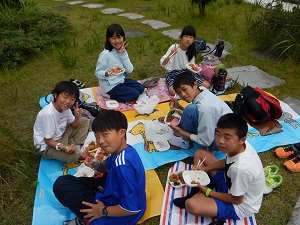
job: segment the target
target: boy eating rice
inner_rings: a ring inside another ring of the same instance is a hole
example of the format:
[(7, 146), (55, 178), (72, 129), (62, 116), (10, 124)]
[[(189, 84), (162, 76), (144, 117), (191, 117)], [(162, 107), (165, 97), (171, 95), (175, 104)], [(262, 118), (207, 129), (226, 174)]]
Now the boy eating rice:
[(202, 149), (197, 150), (197, 160), (201, 160), (206, 159), (200, 168), (196, 168), (207, 172), (212, 176), (212, 180), (218, 191), (214, 191), (211, 189), (198, 183), (198, 188), (193, 189), (193, 193), (183, 198), (174, 199), (173, 203), (177, 206), (183, 208), (185, 207), (188, 213), (199, 216), (210, 217), (214, 217), (221, 220), (230, 218), (231, 219), (239, 220), (252, 215), (258, 212), (261, 206), (265, 181), (264, 173), (261, 161), (257, 153), (251, 146), (246, 143), (246, 138), (248, 127), (244, 119), (237, 114), (229, 113), (221, 117), (217, 123), (216, 136), (216, 144), (223, 153), (226, 153), (226, 159), (219, 160), (209, 152)]

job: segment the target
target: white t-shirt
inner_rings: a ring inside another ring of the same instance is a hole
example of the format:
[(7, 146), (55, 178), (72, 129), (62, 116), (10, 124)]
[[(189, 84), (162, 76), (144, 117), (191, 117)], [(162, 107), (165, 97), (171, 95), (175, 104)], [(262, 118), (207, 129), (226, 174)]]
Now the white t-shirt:
[[(195, 64), (195, 57), (194, 57), (189, 61), (188, 62), (188, 57), (186, 54), (187, 51), (184, 51), (180, 48), (178, 48), (177, 53), (172, 57), (171, 58), (167, 64), (163, 66), (168, 72), (175, 70), (179, 70), (186, 69), (186, 66), (188, 63)], [(174, 49), (174, 45), (176, 45), (175, 44), (171, 45), (166, 53), (160, 60), (161, 65), (165, 58), (167, 58), (170, 54), (172, 49)], [(178, 44), (175, 46), (178, 47)]]
[(263, 197), (263, 193), (265, 182), (265, 178), (262, 164), (260, 159), (258, 155), (251, 145), (246, 142), (246, 147), (245, 151), (233, 157), (226, 157), (226, 163), (229, 167), (226, 178), (228, 182), (227, 183), (229, 187), (229, 192), (234, 196), (244, 196), (243, 200), (241, 204), (233, 204), (235, 211), (239, 218), (243, 218), (247, 216), (251, 216), (259, 211), (262, 201)]
[(75, 119), (75, 118), (70, 109), (66, 110), (63, 110), (61, 113), (57, 111), (53, 105), (53, 103), (52, 102), (47, 105), (38, 113), (34, 126), (34, 132), (33, 136), (34, 140), (34, 145), (42, 151), (46, 149), (47, 145), (44, 140), (45, 138), (48, 139), (58, 140), (61, 138), (65, 131), (67, 124), (72, 123)]

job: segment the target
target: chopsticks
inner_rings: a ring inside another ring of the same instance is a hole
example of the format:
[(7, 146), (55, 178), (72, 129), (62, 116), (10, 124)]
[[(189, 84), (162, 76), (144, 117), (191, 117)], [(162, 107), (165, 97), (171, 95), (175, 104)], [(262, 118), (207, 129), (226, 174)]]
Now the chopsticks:
[(179, 44), (177, 48), (175, 43), (175, 48), (176, 50), (167, 58), (172, 59), (170, 58), (176, 54), (178, 49), (180, 46)]
[[(204, 158), (201, 162), (200, 158), (197, 165), (197, 167), (200, 167), (206, 159), (206, 157), (204, 157)], [(193, 175), (193, 179), (194, 181), (197, 171), (196, 169)]]

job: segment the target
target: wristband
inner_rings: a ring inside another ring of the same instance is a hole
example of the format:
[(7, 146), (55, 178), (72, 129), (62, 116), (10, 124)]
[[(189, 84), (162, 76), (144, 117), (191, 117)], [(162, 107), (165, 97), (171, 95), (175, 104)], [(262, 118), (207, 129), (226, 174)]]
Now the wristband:
[(100, 165), (100, 161), (98, 159), (94, 158), (92, 161), (94, 162), (92, 166), (93, 169), (98, 169)]
[(64, 145), (61, 143), (57, 143), (55, 148), (58, 152), (59, 150), (60, 152), (59, 145)]
[(208, 188), (207, 187), (205, 194), (206, 197), (209, 197), (210, 193), (211, 193), (212, 189)]

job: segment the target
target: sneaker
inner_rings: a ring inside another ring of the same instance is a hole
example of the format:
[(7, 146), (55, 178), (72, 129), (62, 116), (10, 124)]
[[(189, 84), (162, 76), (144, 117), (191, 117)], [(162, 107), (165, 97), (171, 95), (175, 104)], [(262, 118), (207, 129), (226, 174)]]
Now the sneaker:
[(276, 188), (282, 184), (283, 178), (281, 175), (277, 174), (273, 174), (266, 177), (266, 178), (264, 190), (264, 194), (268, 194), (273, 191), (274, 188)]
[(266, 176), (277, 174), (277, 173), (279, 169), (276, 165), (272, 165), (270, 166), (266, 166), (264, 169), (265, 177), (268, 177)]
[(285, 162), (284, 161), (284, 166), (289, 170), (295, 172), (299, 172), (300, 170), (300, 154), (297, 155), (297, 156), (292, 159)]
[(276, 155), (280, 158), (285, 159), (296, 154), (298, 154), (298, 149), (294, 146), (296, 145), (288, 145), (290, 146), (280, 147), (279, 147), (274, 150)]

